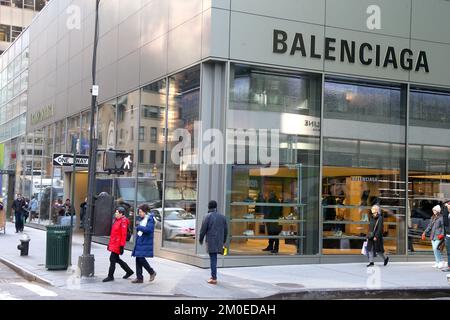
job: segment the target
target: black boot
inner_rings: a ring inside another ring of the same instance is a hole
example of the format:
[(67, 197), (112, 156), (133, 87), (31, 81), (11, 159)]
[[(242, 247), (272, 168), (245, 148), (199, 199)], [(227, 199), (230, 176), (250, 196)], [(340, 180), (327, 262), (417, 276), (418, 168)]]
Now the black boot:
[(112, 277), (108, 276), (107, 278), (103, 279), (102, 283), (103, 282), (107, 282), (112, 281), (115, 279)]
[(371, 262), (366, 266), (368, 267), (372, 267), (375, 265), (373, 264), (375, 263)]

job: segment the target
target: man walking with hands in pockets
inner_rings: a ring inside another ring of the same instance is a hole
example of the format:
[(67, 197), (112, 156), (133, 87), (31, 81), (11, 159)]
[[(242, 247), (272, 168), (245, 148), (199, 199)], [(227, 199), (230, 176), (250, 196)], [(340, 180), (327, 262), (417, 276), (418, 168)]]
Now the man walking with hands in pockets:
[(223, 248), (226, 241), (227, 235), (227, 225), (226, 218), (221, 214), (217, 212), (217, 201), (211, 200), (208, 205), (208, 213), (205, 217), (202, 223), (200, 234), (199, 242), (201, 246), (206, 235), (207, 251), (210, 257), (211, 274), (211, 278), (207, 282), (210, 284), (217, 284), (217, 254), (223, 252)]

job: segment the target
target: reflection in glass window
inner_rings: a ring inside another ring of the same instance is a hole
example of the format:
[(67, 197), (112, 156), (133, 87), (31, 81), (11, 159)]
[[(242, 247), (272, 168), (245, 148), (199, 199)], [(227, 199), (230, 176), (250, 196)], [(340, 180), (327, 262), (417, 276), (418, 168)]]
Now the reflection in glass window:
[[(115, 149), (116, 143), (115, 139), (116, 133), (116, 108), (117, 100), (115, 99), (98, 106), (98, 113), (96, 117), (97, 121), (97, 127), (98, 149)], [(103, 154), (98, 152), (97, 159), (97, 171), (103, 171)]]
[[(127, 152), (132, 153), (132, 158), (134, 162), (135, 148), (136, 144), (134, 140), (134, 136), (132, 133), (133, 128), (132, 124), (136, 124), (138, 121), (138, 113), (134, 111), (139, 109), (140, 90), (137, 90), (118, 98), (117, 107), (117, 116), (116, 139), (116, 148), (120, 150), (124, 150)], [(137, 168), (136, 164), (133, 162), (133, 168), (133, 172), (128, 172), (123, 175), (129, 177), (136, 176)]]
[(80, 142), (80, 116), (79, 114), (77, 115), (72, 117), (67, 120), (67, 124), (68, 142), (66, 146), (66, 152), (70, 153), (79, 152)]
[(162, 213), (162, 209), (158, 208), (151, 211), (155, 218), (156, 222), (155, 226), (157, 229), (161, 229), (161, 224), (163, 221), (164, 227), (163, 232), (166, 240), (179, 241), (194, 241), (195, 237), (195, 227), (196, 221), (195, 215), (180, 208), (165, 208), (163, 218), (161, 217)]
[[(197, 165), (190, 161), (196, 157), (198, 153), (193, 143), (195, 135), (199, 133), (194, 130), (195, 121), (199, 121), (200, 73), (200, 67), (197, 66), (174, 75), (169, 78), (168, 115), (167, 160), (165, 178), (166, 183), (165, 204), (165, 208), (173, 208), (182, 209), (194, 215), (196, 214)], [(195, 240), (191, 237), (171, 237), (165, 225), (163, 238), (164, 240), (163, 245), (168, 247), (191, 251), (194, 250)], [(181, 140), (186, 146), (178, 155), (180, 162), (175, 162), (176, 158), (172, 153), (172, 149), (179, 144)], [(194, 190), (195, 199), (191, 193), (188, 198), (184, 197), (183, 190), (187, 188)], [(177, 129), (184, 129), (185, 135), (182, 137), (175, 133)]]
[(255, 68), (249, 66), (237, 65), (233, 69), (233, 85), (230, 92), (230, 105), (232, 109), (292, 113), (318, 116), (319, 112), (315, 107), (320, 99), (320, 88), (315, 81), (311, 81), (309, 77), (298, 74), (277, 72), (269, 69)]
[(405, 250), (405, 207), (406, 187), (405, 164), (405, 125), (406, 105), (402, 88), (396, 87), (364, 84), (327, 80), (325, 84), (323, 157), (322, 206), (323, 254), (360, 254), (362, 244), (365, 240), (368, 230), (371, 206), (377, 204), (381, 206), (384, 219), (384, 246), (388, 253), (403, 254)]
[(433, 206), (440, 204), (445, 200), (450, 199), (450, 148), (448, 144), (450, 133), (450, 93), (446, 92), (432, 91), (420, 89), (411, 89), (410, 94), (410, 110), (409, 147), (409, 170), (408, 174), (409, 188), (408, 237), (408, 250), (413, 253), (418, 253), (432, 250), (430, 239), (421, 240), (421, 235), (431, 221), (432, 211)]
[(324, 111), (324, 117), (332, 119), (344, 119), (368, 122), (387, 123), (405, 125), (406, 116), (397, 102), (400, 98), (400, 90), (394, 86), (379, 86), (371, 84), (345, 82), (337, 80), (328, 79), (325, 85), (325, 100), (327, 107)]
[[(231, 183), (228, 187), (229, 201), (227, 216), (230, 220), (230, 229), (229, 254), (234, 255), (268, 255), (272, 254), (295, 255), (318, 254), (318, 205), (316, 201), (318, 194), (320, 119), (320, 77), (292, 72), (234, 65), (232, 70), (230, 106), (227, 116), (227, 129), (237, 134), (236, 129), (253, 129), (253, 133), (248, 131), (247, 144), (231, 138), (227, 141), (227, 150), (234, 153), (233, 165), (228, 173), (231, 177)], [(256, 135), (267, 129), (278, 130), (278, 141)], [(258, 155), (262, 154), (276, 156), (270, 168)], [(262, 138), (267, 140), (264, 146)]]
[[(144, 129), (152, 127), (159, 128), (165, 128), (166, 122), (165, 106), (167, 102), (166, 89), (166, 80), (164, 79), (146, 86), (141, 89), (141, 104), (139, 130), (139, 146), (140, 160), (138, 171), (138, 192), (137, 205), (145, 203), (152, 208), (162, 208), (163, 180), (163, 171), (164, 167), (163, 163), (157, 164), (151, 159), (152, 153), (156, 150), (164, 150), (165, 140), (151, 141), (144, 138)], [(165, 110), (159, 114), (157, 115), (147, 111), (150, 110)]]
[(80, 147), (80, 151), (79, 149), (80, 154), (87, 155), (89, 154), (89, 150), (90, 130), (90, 122), (91, 120), (90, 115), (90, 111), (87, 111), (81, 114), (81, 132)]

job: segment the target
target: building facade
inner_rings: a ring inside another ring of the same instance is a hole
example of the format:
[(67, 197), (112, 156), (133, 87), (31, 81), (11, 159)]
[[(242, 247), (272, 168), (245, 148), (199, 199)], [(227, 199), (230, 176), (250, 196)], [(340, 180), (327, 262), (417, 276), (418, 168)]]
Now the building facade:
[[(32, 174), (31, 165), (35, 156), (31, 153), (36, 152), (36, 169), (42, 156), (37, 144), (35, 151), (30, 148), (33, 144), (30, 138), (24, 136), (26, 129), (26, 116), (29, 54), (28, 49), (29, 38), (27, 30), (22, 33), (31, 22), (34, 17), (45, 5), (49, 1), (43, 0), (1, 0), (0, 5), (0, 72), (1, 76), (0, 85), (0, 142), (6, 156), (2, 156), (2, 165), (1, 169), (14, 171), (17, 179), (3, 175), (0, 179), (0, 185), (1, 197), (7, 202), (8, 189), (30, 193), (32, 187), (30, 183)], [(40, 176), (39, 170), (33, 173)], [(8, 188), (10, 181), (12, 186)]]
[[(450, 197), (450, 66), (447, 61), (450, 51), (450, 2), (442, 0), (361, 1), (357, 0), (247, 0), (243, 1), (215, 0), (101, 1), (97, 78), (100, 89), (96, 117), (96, 131), (99, 149), (115, 148), (131, 152), (135, 162), (133, 171), (120, 176), (103, 173), (101, 151), (97, 157), (97, 193), (106, 191), (134, 206), (147, 202), (154, 208), (167, 208), (161, 220), (160, 256), (202, 266), (207, 264), (206, 249), (195, 240), (210, 199), (216, 199), (229, 224), (228, 255), (218, 262), (224, 266), (362, 261), (361, 247), (368, 230), (368, 215), (371, 205), (380, 204), (384, 218), (385, 247), (394, 260), (428, 259), (431, 249), (429, 241), (422, 241), (420, 236), (430, 219), (432, 206)], [(58, 223), (51, 205), (56, 198), (69, 198), (73, 171), (52, 165), (52, 153), (88, 153), (90, 91), (95, 1), (53, 1), (37, 16), (29, 28), (29, 68), (27, 133), (42, 142), (41, 176), (32, 176), (32, 181), (52, 181), (38, 196), (41, 200), (40, 223)], [(75, 209), (87, 193), (87, 172), (80, 169), (76, 174)], [(367, 9), (374, 3), (377, 7), (373, 13)], [(274, 244), (273, 252), (263, 251)]]

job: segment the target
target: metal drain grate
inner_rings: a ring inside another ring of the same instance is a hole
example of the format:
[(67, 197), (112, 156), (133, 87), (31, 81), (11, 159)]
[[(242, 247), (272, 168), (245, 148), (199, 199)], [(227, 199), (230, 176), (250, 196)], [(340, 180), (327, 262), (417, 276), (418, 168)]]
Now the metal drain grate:
[(300, 284), (296, 283), (276, 283), (275, 285), (277, 286), (289, 288), (304, 288), (304, 286)]

